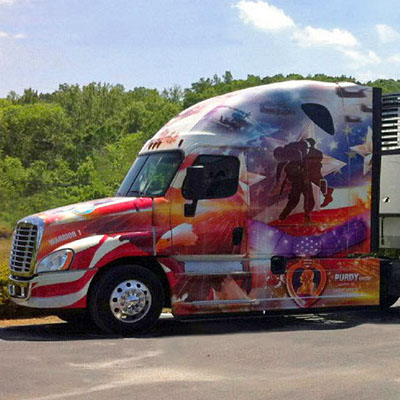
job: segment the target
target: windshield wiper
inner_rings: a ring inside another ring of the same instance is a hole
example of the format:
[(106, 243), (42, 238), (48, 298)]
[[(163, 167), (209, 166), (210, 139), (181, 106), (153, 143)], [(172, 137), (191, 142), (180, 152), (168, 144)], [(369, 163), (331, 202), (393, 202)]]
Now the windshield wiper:
[(133, 190), (134, 191), (129, 191), (127, 195), (128, 196), (132, 194), (134, 194), (140, 196), (144, 196), (145, 194), (145, 193), (141, 191)]

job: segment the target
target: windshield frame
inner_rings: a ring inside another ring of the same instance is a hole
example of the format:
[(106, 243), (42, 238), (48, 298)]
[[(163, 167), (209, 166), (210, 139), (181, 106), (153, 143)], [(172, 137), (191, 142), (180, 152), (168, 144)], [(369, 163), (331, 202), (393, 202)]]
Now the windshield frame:
[(122, 185), (123, 181), (121, 183), (116, 193), (116, 197), (146, 197), (151, 198), (164, 197), (171, 185), (171, 184), (176, 176), (179, 169), (185, 157), (183, 150), (179, 149), (169, 149), (167, 150), (154, 151), (139, 153), (138, 155), (132, 164), (130, 168), (126, 174), (124, 179), (125, 179), (130, 170), (136, 161), (138, 157), (142, 157), (150, 156), (158, 154), (167, 153), (178, 153), (180, 159), (177, 165), (175, 172), (171, 176), (170, 180), (166, 185), (165, 190), (161, 193), (156, 195), (144, 194), (140, 194), (138, 193), (133, 196), (129, 196), (128, 194), (131, 193), (131, 189), (136, 179), (139, 175), (143, 168), (147, 164), (147, 159), (143, 164), (137, 174), (135, 178), (132, 182), (126, 194), (119, 194), (119, 191)]

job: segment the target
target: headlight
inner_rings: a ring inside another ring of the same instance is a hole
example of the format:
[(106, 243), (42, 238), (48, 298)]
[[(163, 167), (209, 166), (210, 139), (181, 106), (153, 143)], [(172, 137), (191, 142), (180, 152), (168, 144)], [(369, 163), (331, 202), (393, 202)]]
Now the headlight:
[(38, 273), (56, 271), (66, 270), (71, 263), (74, 253), (72, 250), (65, 249), (54, 252), (42, 259), (37, 268), (36, 272)]

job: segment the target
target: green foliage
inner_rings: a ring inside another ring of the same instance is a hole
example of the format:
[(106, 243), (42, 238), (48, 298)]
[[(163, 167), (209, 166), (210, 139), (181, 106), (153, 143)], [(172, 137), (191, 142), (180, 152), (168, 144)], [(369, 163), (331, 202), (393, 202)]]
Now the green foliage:
[(5, 228), (0, 225), (0, 233), (3, 232), (4, 236), (0, 236), (0, 318), (1, 316), (1, 305), (7, 303), (9, 299), (9, 296), (7, 290), (7, 282), (9, 273), (8, 266), (8, 257), (10, 249), (10, 239), (5, 239), (5, 234), (6, 232)]
[(392, 93), (399, 93), (400, 91), (400, 80), (386, 79), (379, 79), (377, 80), (368, 82), (367, 85), (373, 86), (376, 87), (381, 88), (383, 93), (385, 94)]
[[(307, 79), (332, 82), (341, 81), (355, 82), (355, 78), (343, 76), (335, 77), (320, 74), (304, 77), (298, 74), (268, 76), (264, 77), (248, 75), (246, 79), (234, 79), (230, 71), (226, 71), (222, 77), (202, 78), (185, 89), (174, 86), (159, 93), (157, 90), (140, 87), (128, 91), (121, 85), (94, 83), (83, 86), (63, 84), (54, 93), (40, 93), (28, 87), (21, 96), (11, 91), (7, 97), (0, 100), (0, 222), (10, 229), (20, 217), (42, 210), (80, 201), (113, 195), (144, 143), (150, 138), (169, 120), (183, 109), (208, 98), (244, 88), (289, 80)], [(378, 80), (368, 84), (382, 88), (384, 92), (400, 92), (400, 80)]]
[(63, 109), (57, 105), (36, 103), (38, 104), (18, 105), (11, 105), (2, 109), (0, 124), (0, 148), (3, 154), (19, 159), (24, 166), (28, 166), (35, 160), (42, 160), (49, 165), (53, 165), (54, 161), (58, 158), (67, 158), (73, 151), (73, 147), (70, 132), (70, 123)]

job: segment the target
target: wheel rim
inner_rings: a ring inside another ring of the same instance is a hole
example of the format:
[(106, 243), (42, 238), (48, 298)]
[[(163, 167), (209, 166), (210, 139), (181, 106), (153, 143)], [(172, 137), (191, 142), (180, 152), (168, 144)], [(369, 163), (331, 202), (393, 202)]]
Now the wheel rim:
[(148, 312), (151, 306), (151, 293), (147, 286), (142, 282), (138, 280), (126, 280), (117, 285), (110, 296), (110, 308), (115, 318), (125, 323), (131, 323), (136, 322), (143, 318)]

